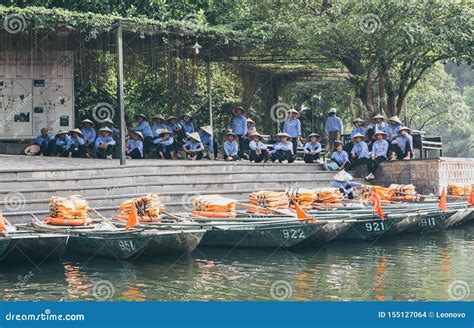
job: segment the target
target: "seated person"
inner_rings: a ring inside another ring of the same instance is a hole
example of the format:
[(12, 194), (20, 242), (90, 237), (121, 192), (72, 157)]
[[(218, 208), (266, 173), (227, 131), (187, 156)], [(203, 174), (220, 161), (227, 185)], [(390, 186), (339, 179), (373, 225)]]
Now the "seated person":
[(85, 143), (84, 147), (85, 155), (85, 156), (89, 158), (93, 156), (95, 151), (95, 147), (96, 131), (94, 127), (94, 123), (90, 120), (89, 119), (85, 119), (80, 123), (81, 129), (81, 133), (83, 136)]
[[(364, 120), (363, 120), (360, 118), (356, 118), (353, 122), (353, 127), (351, 131), (351, 141), (355, 134), (359, 133), (365, 136), (367, 135), (367, 131), (365, 127), (364, 126)], [(353, 145), (353, 141), (349, 143), (348, 142), (344, 148), (344, 150), (348, 153), (350, 153), (352, 149)]]
[(380, 163), (387, 160), (388, 147), (389, 147), (388, 143), (385, 139), (387, 135), (384, 131), (378, 131), (374, 133), (375, 142), (374, 140), (373, 144), (371, 154), (369, 161), (367, 162), (367, 166), (369, 174), (364, 178), (367, 180), (371, 180), (375, 179), (375, 173)]
[(335, 149), (331, 156), (331, 158), (338, 166), (340, 171), (345, 169), (346, 168), (350, 167), (350, 164), (349, 157), (346, 151), (343, 150), (343, 146), (341, 141), (335, 141)]
[(411, 130), (407, 127), (401, 127), (398, 132), (398, 136), (394, 139), (389, 147), (389, 152), (392, 151), (396, 154), (396, 159), (401, 160), (401, 159), (408, 160), (413, 158), (413, 138), (411, 135)]
[(198, 160), (202, 159), (203, 155), (204, 146), (203, 145), (200, 138), (199, 133), (195, 132), (188, 134), (188, 141), (183, 145), (183, 149), (186, 153), (186, 159), (191, 160)]
[(194, 126), (193, 122), (194, 120), (191, 114), (186, 114), (181, 118), (183, 119), (179, 122), (179, 126), (180, 125), (184, 135), (186, 136), (189, 134), (194, 133)]
[(159, 114), (155, 115), (154, 114), (151, 118), (153, 122), (151, 128), (153, 136), (154, 139), (158, 138), (158, 130), (166, 129), (166, 126), (164, 122), (165, 121), (163, 116)]
[(210, 160), (214, 159), (214, 146), (213, 135), (212, 130), (210, 126), (204, 126), (200, 128), (199, 134), (204, 147), (203, 153), (203, 157), (207, 158)]
[(366, 163), (368, 161), (369, 157), (369, 152), (368, 147), (366, 143), (363, 139), (365, 139), (365, 136), (359, 133), (358, 133), (353, 136), (352, 140), (354, 145), (351, 152), (351, 164), (349, 169), (354, 170), (359, 166)]
[(305, 163), (314, 163), (315, 161), (319, 161), (320, 157), (320, 153), (322, 148), (320, 143), (318, 142), (321, 138), (320, 134), (313, 133), (308, 136), (307, 141), (304, 147), (304, 158)]
[(102, 159), (112, 159), (113, 157), (115, 147), (116, 143), (112, 137), (113, 131), (106, 127), (102, 127), (104, 128), (99, 129), (99, 135), (96, 139), (95, 144), (96, 154), (97, 158)]
[(81, 158), (85, 156), (86, 142), (81, 130), (76, 128), (76, 129), (71, 130), (69, 133), (70, 137), (67, 143), (66, 148), (66, 153), (63, 153), (63, 156), (70, 158)]
[(350, 174), (345, 171), (339, 171), (334, 177), (330, 184), (330, 187), (334, 188), (338, 188), (341, 193), (345, 195), (348, 199), (354, 199), (353, 188), (362, 186), (362, 184), (358, 182), (350, 182), (353, 178)]
[(167, 130), (168, 129), (159, 129), (157, 132), (157, 137), (153, 142), (157, 147), (157, 152), (159, 159), (174, 159), (174, 153), (172, 152), (173, 148), (174, 141), (173, 134), (172, 132)]
[(249, 143), (250, 154), (249, 158), (250, 162), (252, 162), (259, 163), (263, 161), (266, 162), (269, 160), (270, 154), (267, 149), (267, 147), (262, 141), (262, 136), (257, 132), (255, 132), (250, 135), (251, 140)]
[(63, 157), (67, 156), (67, 151), (66, 147), (69, 139), (68, 132), (63, 130), (60, 130), (55, 136), (53, 140), (50, 141), (44, 153), (44, 156), (58, 156), (56, 155)]
[(143, 138), (144, 140), (142, 133), (139, 131), (130, 131), (129, 136), (130, 134), (130, 139), (126, 145), (126, 155), (128, 159), (142, 159), (143, 157)]
[(278, 161), (281, 163), (284, 161), (288, 161), (289, 164), (295, 161), (296, 157), (293, 152), (293, 143), (289, 140), (290, 136), (286, 133), (281, 132), (276, 135), (278, 141), (273, 145), (273, 149), (272, 160), (273, 162)]
[(133, 119), (136, 123), (135, 126), (130, 129), (130, 131), (136, 131), (141, 132), (143, 138), (142, 142), (143, 142), (144, 151), (147, 155), (149, 153), (153, 138), (153, 135), (152, 130), (146, 117), (144, 114), (139, 113), (139, 114), (134, 115)]
[(171, 116), (166, 119), (165, 124), (167, 130), (173, 132), (174, 143), (173, 144), (173, 150), (178, 158), (181, 158), (179, 154), (179, 150), (181, 149), (181, 145), (183, 145), (186, 141), (186, 137), (183, 132), (181, 125), (178, 122), (178, 118), (174, 116)]
[(119, 138), (120, 138), (120, 130), (116, 128), (114, 123), (112, 119), (110, 118), (106, 118), (108, 119), (105, 119), (102, 125), (102, 127), (106, 127), (112, 130), (112, 137)]
[(42, 128), (41, 131), (41, 135), (32, 140), (31, 143), (32, 145), (36, 145), (40, 147), (40, 149), (38, 153), (35, 154), (38, 155), (43, 154), (46, 150), (48, 146), (48, 145), (53, 138), (48, 134), (49, 132), (48, 128)]
[(388, 124), (387, 124), (385, 132), (386, 132), (388, 141), (390, 143), (398, 136), (398, 132), (401, 127), (401, 122), (398, 116), (394, 116), (387, 119)]
[(238, 156), (239, 148), (237, 141), (236, 142), (237, 136), (230, 130), (229, 130), (226, 135), (226, 139), (223, 145), (224, 155), (224, 159), (227, 161), (235, 161), (240, 159), (239, 154)]
[(387, 128), (387, 124), (384, 122), (385, 118), (382, 114), (377, 114), (372, 118), (372, 122), (369, 126), (367, 130), (367, 134), (366, 135), (369, 148), (370, 151), (371, 149), (373, 140), (373, 136), (375, 132), (379, 131), (383, 131), (388, 134)]

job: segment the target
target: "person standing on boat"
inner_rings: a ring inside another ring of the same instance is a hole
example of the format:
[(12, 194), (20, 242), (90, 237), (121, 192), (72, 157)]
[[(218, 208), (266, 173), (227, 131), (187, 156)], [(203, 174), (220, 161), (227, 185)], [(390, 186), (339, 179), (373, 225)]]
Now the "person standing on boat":
[(338, 166), (340, 171), (344, 170), (350, 166), (350, 162), (348, 154), (345, 150), (344, 152), (343, 146), (341, 141), (335, 141), (335, 149), (331, 156), (331, 160), (333, 160)]
[(289, 140), (290, 136), (285, 133), (278, 133), (276, 136), (278, 140), (273, 146), (273, 150), (272, 159), (273, 162), (278, 161), (281, 163), (284, 161), (291, 163), (295, 161), (296, 157), (293, 152), (293, 144)]
[(90, 120), (88, 119), (84, 119), (81, 123), (81, 134), (82, 134), (85, 141), (85, 157), (90, 158), (94, 155), (95, 149), (96, 131), (94, 127), (94, 123)]
[(71, 158), (80, 158), (84, 157), (85, 152), (86, 142), (81, 130), (76, 128), (76, 129), (71, 130), (69, 133), (70, 137), (68, 140), (66, 147), (67, 152), (62, 154), (66, 157)]
[(313, 163), (320, 160), (320, 153), (322, 149), (321, 145), (318, 141), (322, 138), (319, 134), (315, 133), (311, 133), (308, 137), (306, 143), (304, 147), (304, 158), (305, 163)]
[(389, 148), (389, 153), (391, 149), (396, 154), (396, 158), (400, 160), (402, 159), (407, 160), (413, 158), (413, 138), (411, 135), (411, 130), (407, 127), (401, 127), (398, 132), (398, 136), (393, 140)]
[(352, 138), (354, 146), (353, 147), (351, 153), (351, 161), (350, 170), (354, 170), (359, 166), (364, 164), (368, 161), (369, 157), (369, 152), (368, 147), (365, 141), (364, 142), (365, 136), (359, 133), (356, 133)]
[(203, 145), (200, 138), (199, 133), (195, 132), (188, 134), (188, 141), (183, 145), (183, 149), (186, 153), (186, 159), (191, 160), (198, 160), (202, 159), (203, 155), (204, 146)]
[(206, 159), (213, 160), (214, 158), (214, 147), (213, 132), (211, 128), (211, 126), (204, 126), (200, 128), (199, 134), (204, 147), (203, 153), (203, 157), (208, 158)]
[(126, 154), (128, 159), (142, 159), (143, 157), (143, 138), (144, 140), (143, 134), (139, 131), (130, 131), (130, 139), (126, 145)]
[(239, 150), (239, 146), (236, 140), (237, 136), (231, 131), (233, 130), (229, 130), (226, 135), (226, 140), (223, 145), (224, 156), (224, 160), (229, 161), (235, 161), (240, 159), (239, 155), (238, 154)]
[(358, 182), (352, 182), (350, 181), (354, 179), (353, 178), (350, 174), (345, 171), (339, 171), (334, 177), (330, 184), (330, 187), (336, 188), (349, 199), (354, 199), (353, 188), (356, 188), (362, 186), (362, 184)]
[(383, 131), (378, 131), (374, 133), (375, 142), (374, 140), (371, 153), (368, 163), (367, 161), (367, 166), (369, 174), (364, 178), (367, 180), (371, 180), (375, 179), (375, 173), (380, 163), (387, 160), (387, 156), (389, 145), (386, 139), (387, 134)]
[(341, 119), (336, 115), (337, 109), (335, 108), (330, 108), (329, 112), (329, 116), (326, 121), (325, 127), (325, 131), (328, 138), (328, 153), (330, 153), (334, 150), (335, 146), (335, 141), (340, 140), (343, 133), (343, 124)]
[(174, 159), (174, 155), (172, 151), (174, 142), (173, 133), (170, 131), (166, 129), (159, 129), (157, 132), (157, 138), (152, 142), (157, 146), (157, 150), (158, 158), (161, 159)]
[(239, 158), (245, 158), (244, 149), (245, 141), (245, 137), (247, 133), (247, 120), (245, 114), (245, 108), (238, 106), (233, 109), (234, 116), (232, 120), (232, 133), (236, 136), (238, 144), (238, 154)]
[(143, 139), (143, 148), (145, 153), (148, 154), (150, 151), (150, 147), (152, 143), (153, 137), (152, 129), (151, 128), (147, 119), (145, 115), (141, 113), (134, 115), (134, 120), (137, 124), (129, 130), (136, 132), (141, 132)]
[(99, 135), (96, 139), (95, 144), (97, 158), (102, 159), (112, 159), (113, 157), (116, 142), (112, 137), (113, 131), (106, 127), (102, 127), (104, 128), (99, 129)]
[[(351, 140), (353, 139), (354, 135), (358, 133), (363, 135), (366, 136), (367, 134), (366, 128), (364, 126), (364, 120), (363, 120), (360, 118), (355, 118), (357, 119), (353, 120), (353, 127), (351, 131)], [(343, 148), (345, 148), (344, 150), (348, 153), (350, 153), (352, 150), (353, 145), (354, 145), (352, 141), (351, 141)]]
[(266, 162), (269, 160), (270, 155), (267, 149), (267, 145), (265, 145), (262, 141), (262, 137), (258, 132), (254, 132), (254, 133), (250, 135), (251, 139), (250, 143), (249, 141), (250, 154), (249, 158), (251, 162), (259, 163), (263, 161)]
[(300, 115), (298, 111), (297, 111), (293, 108), (292, 108), (287, 112), (288, 116), (289, 117), (285, 120), (283, 128), (283, 132), (289, 135), (290, 137), (290, 141), (292, 142), (293, 146), (293, 154), (296, 154), (298, 145), (301, 141), (301, 123), (299, 119), (298, 118)]

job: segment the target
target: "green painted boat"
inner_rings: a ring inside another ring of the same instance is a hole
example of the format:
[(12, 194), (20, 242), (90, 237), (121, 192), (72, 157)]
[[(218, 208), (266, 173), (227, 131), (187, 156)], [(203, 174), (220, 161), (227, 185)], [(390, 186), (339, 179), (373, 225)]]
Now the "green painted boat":
[(392, 229), (398, 224), (406, 218), (402, 217), (390, 218), (388, 217), (383, 220), (377, 217), (373, 216), (368, 216), (370, 217), (358, 219), (347, 229), (335, 239), (342, 240), (371, 240), (380, 238), (385, 234), (389, 235), (388, 232)]
[(407, 229), (406, 232), (413, 233), (425, 233), (438, 231), (443, 230), (450, 226), (454, 224), (454, 220), (449, 220), (451, 216), (455, 215), (459, 210), (450, 210), (446, 213), (439, 211), (431, 212), (424, 215), (422, 219), (415, 225)]

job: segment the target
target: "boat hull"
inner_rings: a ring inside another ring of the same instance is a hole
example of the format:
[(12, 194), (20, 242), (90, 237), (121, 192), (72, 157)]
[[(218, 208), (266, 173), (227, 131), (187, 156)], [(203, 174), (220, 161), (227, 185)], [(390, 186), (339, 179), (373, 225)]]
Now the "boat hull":
[(353, 223), (353, 224), (335, 239), (348, 240), (372, 240), (380, 238), (384, 235), (391, 235), (390, 231), (399, 223), (406, 218), (394, 218), (392, 219), (388, 218), (384, 220), (377, 218), (370, 219), (362, 219)]
[(140, 256), (145, 256), (149, 257), (152, 256), (179, 255), (190, 253), (199, 245), (206, 231), (204, 230), (184, 230), (182, 231), (164, 231), (156, 234), (140, 254)]
[(308, 238), (300, 243), (299, 243), (297, 247), (310, 247), (319, 246), (329, 242), (335, 239), (349, 228), (354, 223), (346, 221), (339, 221), (337, 222), (329, 222), (325, 224), (322, 228), (316, 231)]
[(437, 212), (431, 213), (424, 215), (418, 223), (408, 228), (405, 232), (416, 233), (426, 233), (438, 231), (442, 230), (454, 224), (450, 217), (454, 215), (456, 211), (446, 213), (442, 212)]

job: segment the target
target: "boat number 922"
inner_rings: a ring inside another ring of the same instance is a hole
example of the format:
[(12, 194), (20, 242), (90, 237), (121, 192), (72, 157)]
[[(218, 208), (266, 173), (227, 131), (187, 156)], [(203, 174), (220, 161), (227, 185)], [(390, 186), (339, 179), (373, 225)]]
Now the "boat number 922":
[(118, 243), (121, 250), (125, 252), (133, 252), (135, 249), (135, 245), (134, 247), (133, 241), (129, 240), (125, 240), (123, 241), (119, 241)]
[(384, 222), (369, 222), (365, 224), (366, 231), (370, 232), (375, 231), (385, 231), (385, 226)]
[(306, 238), (303, 229), (285, 229), (281, 231), (283, 231), (283, 235), (285, 239), (302, 239)]

